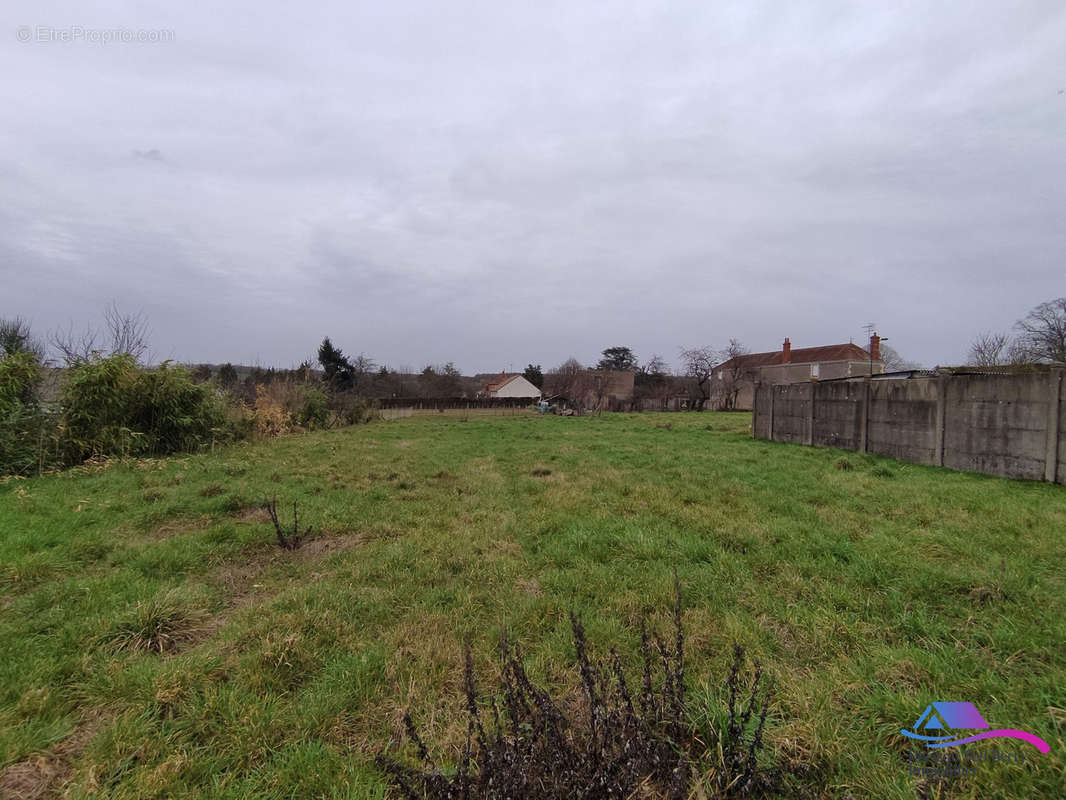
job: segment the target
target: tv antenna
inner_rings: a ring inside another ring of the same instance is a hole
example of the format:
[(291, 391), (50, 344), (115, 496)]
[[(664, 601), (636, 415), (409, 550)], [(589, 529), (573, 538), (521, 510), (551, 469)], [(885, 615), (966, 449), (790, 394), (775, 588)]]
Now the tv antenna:
[(875, 331), (877, 326), (875, 322), (869, 322), (862, 326), (866, 332), (867, 340), (871, 335)]

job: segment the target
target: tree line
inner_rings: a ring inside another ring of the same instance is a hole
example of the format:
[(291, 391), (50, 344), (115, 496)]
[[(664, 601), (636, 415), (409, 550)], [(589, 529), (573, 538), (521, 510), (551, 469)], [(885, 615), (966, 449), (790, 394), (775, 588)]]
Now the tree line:
[(987, 367), (1033, 363), (1066, 363), (1066, 296), (1036, 305), (1025, 317), (1016, 322), (1012, 332), (984, 331), (977, 335), (971, 343), (968, 360), (970, 366)]
[[(362, 354), (350, 357), (325, 336), (315, 356), (292, 369), (253, 367), (242, 372), (232, 365), (187, 367), (166, 362), (150, 366), (147, 320), (141, 314), (124, 314), (112, 303), (99, 325), (54, 332), (42, 342), (21, 318), (0, 320), (0, 474), (25, 474), (70, 465), (99, 455), (155, 455), (192, 450), (220, 442), (361, 422), (372, 417), (375, 397), (469, 397), (485, 387), (479, 379), (464, 377), (454, 362), (426, 366), (420, 371), (389, 368)], [(700, 346), (679, 348), (680, 371), (673, 373), (663, 356), (654, 354), (642, 362), (630, 346), (605, 347), (596, 363), (586, 366), (572, 357), (548, 371), (531, 362), (522, 374), (544, 393), (599, 402), (610, 389), (609, 372), (632, 373), (634, 407), (646, 399), (683, 396), (689, 408), (734, 408), (741, 383), (748, 379), (742, 356), (750, 352), (738, 339), (731, 339), (724, 347)], [(1066, 363), (1066, 301), (1065, 297), (1038, 304), (1009, 332), (983, 332), (972, 341), (968, 360), (971, 366), (987, 367), (1027, 363)], [(914, 367), (885, 344), (881, 352), (886, 372)], [(47, 358), (48, 345), (59, 355), (58, 363)]]

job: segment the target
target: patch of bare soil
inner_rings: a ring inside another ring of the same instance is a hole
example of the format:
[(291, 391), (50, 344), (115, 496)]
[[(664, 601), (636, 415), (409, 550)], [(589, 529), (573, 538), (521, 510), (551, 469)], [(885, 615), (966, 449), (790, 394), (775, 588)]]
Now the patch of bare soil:
[(526, 594), (532, 596), (539, 596), (541, 593), (541, 588), (539, 582), (534, 578), (519, 578), (515, 584), (516, 588)]
[(51, 751), (32, 755), (7, 767), (0, 775), (0, 798), (15, 800), (37, 800), (59, 796), (73, 773), (73, 763), (103, 724), (104, 718), (95, 718), (78, 726), (74, 732), (53, 747)]
[(383, 537), (379, 534), (371, 532), (345, 532), (336, 534), (320, 533), (302, 543), (297, 549), (290, 551), (276, 547), (264, 548), (222, 564), (214, 570), (209, 581), (220, 588), (226, 596), (226, 607), (219, 613), (213, 616), (209, 627), (213, 633), (221, 628), (234, 612), (260, 604), (274, 593), (262, 583), (267, 572), (276, 564), (292, 559), (307, 562)]
[(158, 526), (153, 530), (149, 532), (146, 538), (153, 541), (160, 541), (189, 533), (206, 529), (212, 524), (212, 518), (208, 515), (204, 515), (198, 518), (187, 518), (170, 521)]
[(228, 607), (238, 607), (247, 604), (249, 596), (255, 596), (258, 582), (270, 567), (284, 558), (288, 554), (277, 547), (258, 550), (222, 564), (214, 570), (209, 581), (218, 586), (226, 596)]
[(308, 558), (314, 558), (362, 544), (372, 538), (377, 538), (355, 532), (338, 535), (323, 534), (303, 542), (299, 548), (295, 551), (297, 556)]
[(250, 506), (233, 513), (233, 516), (242, 522), (255, 523), (270, 523), (271, 519), (269, 513), (265, 507), (261, 506)]

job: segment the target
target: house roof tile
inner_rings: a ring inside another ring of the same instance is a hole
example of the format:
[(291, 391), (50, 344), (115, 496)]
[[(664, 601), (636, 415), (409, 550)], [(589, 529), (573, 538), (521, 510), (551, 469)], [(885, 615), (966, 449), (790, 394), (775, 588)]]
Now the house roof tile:
[[(789, 363), (796, 364), (839, 361), (866, 361), (870, 359), (870, 352), (853, 343), (831, 345), (792, 349)], [(755, 368), (783, 364), (783, 352), (778, 350), (770, 352), (748, 354), (731, 359), (721, 364), (718, 368), (730, 366), (736, 361), (746, 368)]]
[(491, 382), (486, 385), (486, 391), (490, 392), (499, 390), (512, 381), (521, 376), (518, 374), (509, 374), (501, 372), (497, 379)]

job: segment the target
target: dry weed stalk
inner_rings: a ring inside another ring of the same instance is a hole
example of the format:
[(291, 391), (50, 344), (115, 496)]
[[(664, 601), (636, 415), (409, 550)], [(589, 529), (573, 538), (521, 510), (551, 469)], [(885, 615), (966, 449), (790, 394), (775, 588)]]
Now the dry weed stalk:
[(769, 703), (759, 697), (763, 671), (758, 667), (749, 687), (740, 679), (745, 653), (737, 646), (726, 687), (728, 694), (728, 728), (702, 736), (687, 715), (692, 711), (686, 701), (680, 585), (676, 584), (673, 642), (668, 644), (642, 624), (641, 639), (643, 674), (636, 703), (615, 650), (607, 660), (595, 661), (589, 654), (585, 631), (576, 615), (570, 614), (582, 699), (578, 704), (556, 700), (529, 680), (518, 645), (503, 641), (500, 650), (501, 673), (497, 696), (490, 701), (493, 724), (485, 725), (477, 693), (470, 644), (466, 644), (463, 682), (467, 717), (467, 737), (453, 775), (436, 766), (409, 713), (403, 716), (407, 735), (416, 748), (420, 764), (416, 768), (383, 755), (377, 760), (404, 797), (446, 800), (502, 798), (597, 798), (663, 797), (678, 800), (692, 796), (727, 797), (770, 793), (773, 782), (758, 762)]
[(293, 528), (291, 533), (286, 533), (280, 524), (277, 512), (277, 501), (276, 497), (269, 501), (265, 505), (275, 529), (279, 545), (284, 549), (293, 550), (299, 547), (303, 540), (311, 531), (310, 525), (301, 533), (299, 529), (297, 502), (293, 501)]

